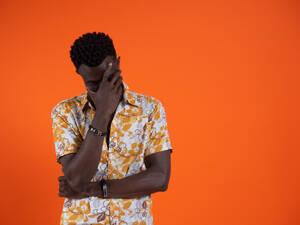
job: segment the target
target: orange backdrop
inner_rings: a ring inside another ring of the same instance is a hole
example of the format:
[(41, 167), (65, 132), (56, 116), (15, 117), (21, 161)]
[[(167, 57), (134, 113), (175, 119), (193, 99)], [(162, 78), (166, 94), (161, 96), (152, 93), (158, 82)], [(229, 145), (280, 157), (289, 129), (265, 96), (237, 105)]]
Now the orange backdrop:
[(55, 154), (51, 126), (50, 111), (59, 101), (84, 93), (84, 85), (69, 57), (69, 49), (75, 39), (86, 32), (104, 32), (110, 35), (121, 58), (122, 73), (124, 80), (132, 90), (158, 98), (165, 107), (171, 143), (173, 147), (171, 177), (168, 191), (152, 194), (155, 225), (300, 225), (299, 210), (299, 89), (299, 15), (299, 2), (290, 0), (228, 1), (217, 0), (205, 1), (194, 0), (176, 1), (172, 0), (88, 1), (16, 1), (2, 0), (0, 4), (1, 10), (1, 110), (1, 209), (1, 224), (58, 225), (63, 199), (58, 196), (58, 184), (57, 177), (61, 175), (60, 165), (55, 162)]

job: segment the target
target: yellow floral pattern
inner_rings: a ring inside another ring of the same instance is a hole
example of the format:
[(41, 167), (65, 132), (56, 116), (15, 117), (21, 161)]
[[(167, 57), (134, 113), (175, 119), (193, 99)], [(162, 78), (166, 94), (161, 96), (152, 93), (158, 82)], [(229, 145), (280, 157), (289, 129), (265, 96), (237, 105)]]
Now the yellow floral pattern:
[[(123, 98), (117, 107), (115, 115), (112, 121), (108, 146), (105, 138), (103, 142), (102, 153), (98, 166), (98, 170), (90, 181), (100, 181), (102, 178), (107, 179), (118, 179), (138, 173), (146, 169), (144, 162), (145, 157), (154, 153), (167, 150), (172, 150), (167, 126), (165, 110), (161, 102), (157, 99), (151, 96), (130, 91), (128, 85), (122, 80), (124, 88)], [(152, 200), (150, 195), (129, 199), (118, 198), (106, 199), (94, 196), (78, 199), (65, 198), (60, 221), (61, 225), (89, 224), (136, 225), (149, 225), (153, 224), (152, 206)], [(56, 157), (56, 161), (60, 163), (59, 158), (67, 154), (76, 153), (84, 139), (95, 114), (95, 110), (87, 98), (87, 91), (84, 94), (67, 99), (60, 102), (52, 109), (51, 114), (54, 141)]]

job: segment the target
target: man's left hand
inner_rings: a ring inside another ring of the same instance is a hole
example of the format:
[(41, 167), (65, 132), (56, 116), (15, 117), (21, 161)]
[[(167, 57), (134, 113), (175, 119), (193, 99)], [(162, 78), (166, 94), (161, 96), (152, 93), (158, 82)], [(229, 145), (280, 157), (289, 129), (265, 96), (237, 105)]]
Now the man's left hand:
[[(86, 192), (78, 192), (72, 189), (69, 184), (65, 176), (60, 176), (58, 177), (59, 185), (59, 192), (58, 196), (61, 197), (73, 198), (80, 199), (78, 198), (83, 198), (91, 196), (92, 193), (90, 193), (91, 187), (86, 190), (90, 190)], [(92, 185), (91, 183), (90, 185)]]

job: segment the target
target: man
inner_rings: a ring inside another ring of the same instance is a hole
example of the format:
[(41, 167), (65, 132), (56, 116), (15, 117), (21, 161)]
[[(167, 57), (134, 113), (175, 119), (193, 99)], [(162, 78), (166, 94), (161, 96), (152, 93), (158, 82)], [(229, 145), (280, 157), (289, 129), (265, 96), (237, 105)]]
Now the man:
[(71, 47), (70, 54), (71, 59), (76, 68), (76, 72), (80, 75), (84, 82), (86, 89), (86, 93), (59, 102), (52, 110), (51, 115), (56, 157), (57, 162), (61, 164), (64, 175), (59, 177), (59, 196), (66, 197), (63, 206), (60, 223), (64, 225), (71, 224), (153, 224), (152, 207), (152, 200), (150, 195), (155, 192), (167, 190), (170, 174), (170, 155), (172, 149), (168, 132), (165, 111), (161, 102), (153, 97), (131, 91), (122, 79), (120, 65), (120, 57), (117, 58), (113, 42), (107, 34), (94, 32), (85, 34), (78, 38)]

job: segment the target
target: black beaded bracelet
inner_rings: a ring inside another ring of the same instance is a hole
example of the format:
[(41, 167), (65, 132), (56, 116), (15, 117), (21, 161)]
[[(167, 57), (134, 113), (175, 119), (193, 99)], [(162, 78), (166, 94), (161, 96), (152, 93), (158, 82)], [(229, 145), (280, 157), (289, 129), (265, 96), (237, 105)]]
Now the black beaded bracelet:
[(89, 129), (87, 130), (91, 131), (94, 135), (100, 136), (104, 136), (107, 135), (107, 132), (103, 132), (95, 128), (91, 125), (89, 125)]

